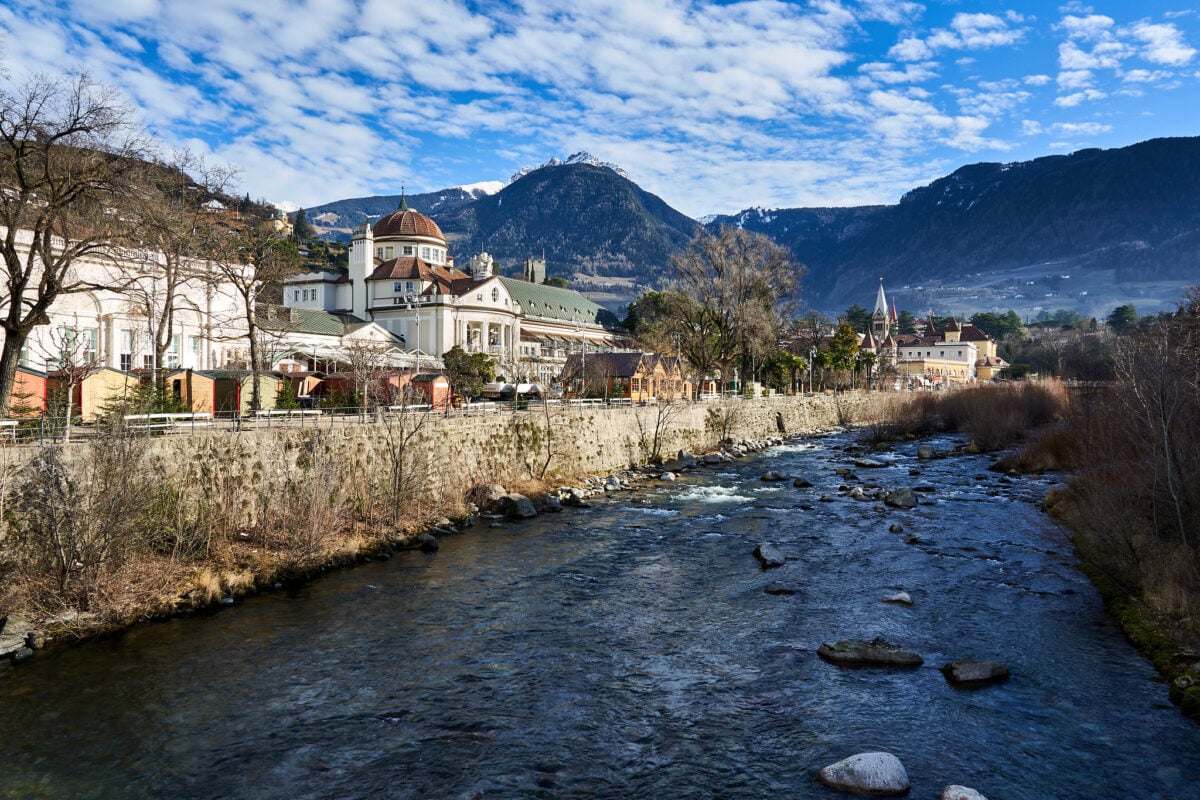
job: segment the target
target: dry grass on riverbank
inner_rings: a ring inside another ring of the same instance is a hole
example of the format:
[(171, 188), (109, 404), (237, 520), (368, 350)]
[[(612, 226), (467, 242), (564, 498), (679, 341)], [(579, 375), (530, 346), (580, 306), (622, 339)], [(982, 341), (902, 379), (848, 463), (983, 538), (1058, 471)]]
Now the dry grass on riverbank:
[(980, 385), (943, 392), (926, 392), (898, 395), (889, 417), (868, 425), (869, 437), (875, 444), (939, 432), (960, 432), (968, 435), (981, 450), (990, 451), (1006, 448), (1021, 440), (1030, 432), (1064, 416), (1069, 406), (1067, 394), (1059, 382), (1046, 381)]
[(146, 437), (114, 435), (76, 446), (69, 455), (56, 448), (44, 448), (28, 463), (19, 466), (0, 451), (0, 613), (18, 610), (58, 621), (59, 634), (89, 635), (181, 609), (199, 607), (313, 573), (401, 543), (444, 513), (444, 508), (425, 492), (415, 491), (417, 480), (425, 478), (416, 459), (395, 464), (350, 465), (337, 461), (324, 433), (313, 432), (291, 449), (266, 458), (249, 472), (238, 469), (234, 460), (200, 456), (184, 469), (167, 469), (151, 455)]
[[(1200, 292), (1194, 292), (1181, 312), (1118, 341), (1115, 358), (1116, 380), (1109, 384), (1080, 386), (1075, 392), (1072, 414), (1056, 436), (1069, 441), (1074, 469), (1066, 489), (1047, 496), (1046, 507), (1071, 527), (1078, 552), (1124, 630), (1171, 681), (1171, 697), (1189, 714), (1200, 719)], [(1037, 459), (1036, 449), (1017, 459)]]

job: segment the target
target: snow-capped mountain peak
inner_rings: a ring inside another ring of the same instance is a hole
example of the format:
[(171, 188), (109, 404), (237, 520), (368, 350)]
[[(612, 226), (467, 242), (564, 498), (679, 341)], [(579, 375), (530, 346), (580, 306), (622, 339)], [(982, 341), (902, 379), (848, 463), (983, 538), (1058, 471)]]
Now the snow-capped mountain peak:
[(586, 151), (581, 151), (571, 155), (564, 160), (554, 157), (540, 165), (535, 167), (528, 166), (521, 169), (513, 175), (509, 182), (511, 183), (538, 169), (575, 164), (587, 164), (598, 167), (609, 169), (625, 179), (630, 179), (628, 173), (620, 166), (614, 163), (603, 161)]
[(491, 181), (481, 181), (451, 188), (461, 189), (477, 199), (484, 196), (489, 196), (497, 193), (507, 185), (505, 182), (493, 180)]

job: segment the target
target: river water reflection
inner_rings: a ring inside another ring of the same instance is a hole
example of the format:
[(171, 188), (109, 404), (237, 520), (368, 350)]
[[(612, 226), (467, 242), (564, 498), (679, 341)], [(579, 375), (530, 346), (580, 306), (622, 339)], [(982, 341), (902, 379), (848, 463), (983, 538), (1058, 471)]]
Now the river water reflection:
[[(390, 797), (830, 798), (840, 796), (815, 782), (817, 768), (855, 752), (883, 748), (901, 756), (913, 782), (912, 797), (933, 798), (950, 782), (972, 786), (992, 798), (1200, 798), (1200, 729), (1166, 704), (1166, 689), (1108, 620), (1093, 589), (1077, 569), (1068, 539), (1034, 506), (1049, 483), (1024, 477), (1004, 484), (980, 456), (917, 462), (914, 445), (898, 448), (885, 468), (857, 471), (861, 479), (890, 487), (925, 483), (936, 488), (914, 511), (884, 511), (878, 503), (817, 499), (837, 492), (848, 434), (778, 448), (765, 456), (600, 502), (594, 508), (444, 539), (437, 555), (412, 553), (331, 575), (297, 592), (258, 597), (225, 612), (137, 628), (118, 640), (48, 654), (0, 678), (0, 797), (347, 798)], [(879, 636), (923, 654), (926, 666), (912, 671), (846, 670), (821, 662), (815, 651), (822, 641)], [(967, 692), (949, 687), (936, 668), (960, 657), (1007, 662), (1013, 677), (1002, 685)], [(774, 541), (790, 558), (780, 569), (761, 572), (750, 553), (758, 541)], [(766, 468), (807, 477), (816, 485), (808, 490), (757, 480)], [(913, 595), (913, 607), (884, 604), (880, 599), (900, 589)], [(769, 582), (795, 586), (792, 596), (766, 595)]]

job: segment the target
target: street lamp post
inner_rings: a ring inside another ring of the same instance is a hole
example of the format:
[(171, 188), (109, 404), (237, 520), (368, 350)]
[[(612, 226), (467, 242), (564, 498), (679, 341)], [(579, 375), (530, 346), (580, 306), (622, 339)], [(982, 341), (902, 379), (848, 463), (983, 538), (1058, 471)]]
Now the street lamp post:
[(809, 353), (809, 393), (812, 394), (814, 390), (814, 384), (813, 380), (814, 374), (816, 351), (816, 347), (811, 347)]

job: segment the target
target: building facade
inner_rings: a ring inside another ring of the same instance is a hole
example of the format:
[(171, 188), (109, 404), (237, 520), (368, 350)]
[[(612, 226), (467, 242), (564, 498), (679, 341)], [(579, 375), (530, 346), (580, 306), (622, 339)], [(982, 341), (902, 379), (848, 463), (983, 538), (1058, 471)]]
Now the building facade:
[[(376, 323), (391, 334), (415, 357), (437, 359), (454, 347), (489, 354), (506, 380), (550, 382), (560, 374), (569, 352), (611, 350), (618, 340), (608, 311), (574, 291), (496, 275), (493, 260), (486, 252), (472, 258), (466, 272), (457, 267), (441, 230), (432, 219), (407, 207), (403, 197), (399, 209), (372, 224), (362, 223), (353, 230), (347, 270), (320, 270), (289, 278), (284, 286), (283, 304), (299, 309), (335, 313), (363, 323)], [(526, 275), (545, 276), (543, 262), (526, 264)]]

